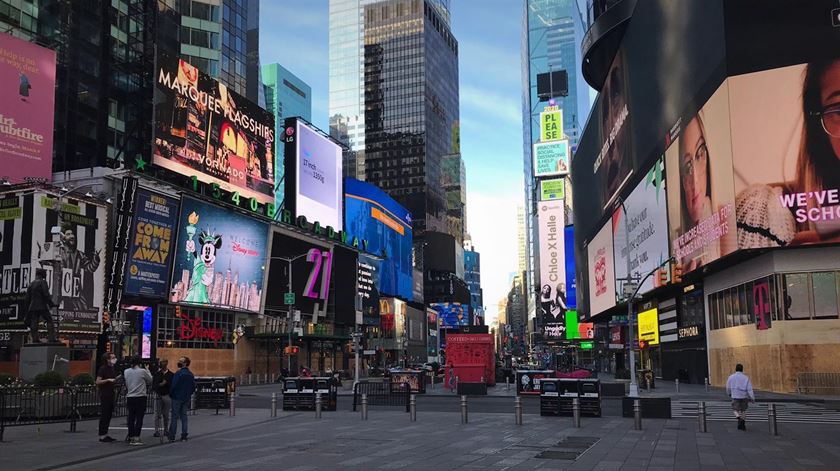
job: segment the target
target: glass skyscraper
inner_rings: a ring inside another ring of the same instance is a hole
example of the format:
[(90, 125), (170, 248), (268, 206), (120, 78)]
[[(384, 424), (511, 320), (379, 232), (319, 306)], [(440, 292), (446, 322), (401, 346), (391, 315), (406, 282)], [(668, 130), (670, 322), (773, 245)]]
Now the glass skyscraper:
[[(584, 0), (525, 0), (522, 20), (521, 57), (523, 139), (525, 206), (524, 218), (526, 241), (526, 278), (524, 282), (527, 294), (528, 318), (533, 317), (536, 311), (536, 296), (534, 288), (539, 283), (539, 256), (537, 244), (536, 211), (538, 200), (538, 181), (534, 178), (533, 157), (533, 144), (539, 142), (540, 134), (539, 126), (540, 114), (549, 103), (539, 101), (537, 93), (537, 75), (565, 69), (568, 75), (568, 96), (555, 98), (556, 103), (563, 111), (563, 127), (572, 151), (576, 148), (582, 127), (588, 117), (590, 105), (588, 86), (582, 77), (580, 65), (580, 45), (586, 26), (583, 14), (586, 10)], [(566, 179), (567, 189), (566, 193), (567, 201), (570, 202), (570, 180)]]
[[(301, 117), (307, 121), (311, 121), (312, 100), (311, 95), (311, 87), (280, 64), (274, 63), (262, 66), (261, 73), (264, 84), (266, 109), (274, 115), (275, 121), (275, 136), (281, 136), (285, 118), (292, 117)], [(276, 189), (275, 194), (277, 207), (281, 209), (285, 193), (284, 166), (284, 154), (285, 146), (279, 144), (276, 148), (276, 156), (275, 175)]]
[[(366, 180), (379, 186), (412, 212), (415, 238), (422, 238), (426, 230), (449, 233), (445, 220), (447, 204), (442, 186), (442, 162), (445, 155), (459, 152), (458, 45), (438, 7), (427, 1), (411, 0), (387, 0), (367, 5), (364, 10), (364, 70), (365, 172)], [(452, 235), (462, 241), (463, 235)]]

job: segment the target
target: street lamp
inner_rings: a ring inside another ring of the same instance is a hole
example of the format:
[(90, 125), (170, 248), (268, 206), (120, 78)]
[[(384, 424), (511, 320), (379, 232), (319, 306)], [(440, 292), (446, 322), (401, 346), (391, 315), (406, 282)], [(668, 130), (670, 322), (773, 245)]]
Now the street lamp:
[(625, 256), (626, 260), (626, 279), (623, 288), (627, 305), (629, 360), (630, 377), (629, 394), (630, 397), (638, 397), (638, 386), (635, 368), (635, 353), (633, 347), (634, 330), (632, 313), (633, 301), (640, 285), (634, 287), (634, 278), (632, 277), (629, 244), (630, 239), (629, 234), (628, 213), (623, 199), (619, 199), (618, 202), (624, 214), (624, 219), (625, 237), (627, 248)]
[[(293, 320), (294, 302), (288, 306), (288, 322), (287, 326), (288, 334), (288, 339), (287, 368), (290, 374), (292, 374), (291, 367), (291, 355)], [(270, 257), (271, 260), (281, 260), (287, 262), (288, 274), (287, 293), (293, 293), (292, 280), (292, 263), (298, 259), (308, 255), (308, 252), (290, 258), (275, 256)]]

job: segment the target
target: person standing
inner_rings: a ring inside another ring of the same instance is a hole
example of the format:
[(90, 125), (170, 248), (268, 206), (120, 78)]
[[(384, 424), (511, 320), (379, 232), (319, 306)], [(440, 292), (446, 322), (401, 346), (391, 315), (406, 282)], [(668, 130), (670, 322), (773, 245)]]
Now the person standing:
[(44, 320), (48, 329), (48, 337), (50, 342), (58, 342), (55, 325), (50, 309), (56, 306), (50, 294), (48, 284), (46, 280), (46, 270), (42, 268), (38, 268), (35, 272), (36, 279), (30, 283), (27, 289), (25, 304), (27, 308), (26, 320), (25, 324), (29, 328), (31, 343), (37, 343), (40, 341), (38, 331), (38, 325), (41, 320)]
[(143, 423), (147, 402), (148, 391), (152, 384), (152, 377), (147, 367), (141, 367), (141, 362), (139, 357), (136, 356), (131, 358), (131, 368), (125, 370), (124, 375), (127, 391), (126, 398), (126, 405), (128, 413), (128, 433), (130, 445), (143, 445), (140, 437), (142, 430)]
[(195, 379), (193, 373), (189, 370), (190, 362), (189, 357), (181, 357), (178, 362), (178, 372), (174, 374), (170, 390), (171, 406), (171, 419), (168, 437), (170, 442), (174, 442), (179, 420), (182, 422), (181, 441), (186, 441), (188, 436), (188, 422), (187, 413), (191, 397), (195, 390)]
[[(155, 437), (159, 437), (161, 433), (168, 435), (170, 421), (171, 403), (170, 391), (174, 373), (168, 370), (168, 359), (162, 359), (159, 364), (159, 368), (154, 377), (153, 387), (157, 395), (157, 408), (155, 420)], [(163, 426), (161, 427), (161, 420)]]
[(114, 366), (116, 363), (116, 356), (112, 353), (105, 353), (103, 356), (103, 364), (98, 370), (95, 384), (99, 388), (100, 406), (99, 437), (99, 442), (108, 443), (117, 441), (108, 435), (111, 418), (113, 414), (115, 398), (114, 384), (117, 378), (115, 374)]
[(727, 394), (731, 397), (733, 410), (738, 423), (737, 429), (742, 430), (746, 430), (745, 420), (746, 418), (746, 411), (750, 402), (755, 402), (755, 398), (752, 384), (748, 376), (743, 373), (743, 364), (737, 364), (735, 368), (735, 373), (729, 376), (726, 385)]

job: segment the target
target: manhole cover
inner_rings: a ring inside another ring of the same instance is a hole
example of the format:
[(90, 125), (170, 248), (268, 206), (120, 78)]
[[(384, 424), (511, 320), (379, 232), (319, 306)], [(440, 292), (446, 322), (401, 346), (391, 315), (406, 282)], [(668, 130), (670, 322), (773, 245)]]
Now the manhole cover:
[(575, 452), (571, 452), (550, 450), (546, 450), (536, 455), (536, 458), (541, 459), (564, 460), (570, 461), (574, 461), (578, 457), (579, 453)]

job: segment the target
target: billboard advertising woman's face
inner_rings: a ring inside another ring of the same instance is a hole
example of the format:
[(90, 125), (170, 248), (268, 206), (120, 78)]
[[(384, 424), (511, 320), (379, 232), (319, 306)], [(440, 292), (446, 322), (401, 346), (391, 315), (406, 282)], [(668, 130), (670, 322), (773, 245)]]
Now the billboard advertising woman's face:
[(840, 238), (840, 57), (827, 60), (738, 76), (730, 79), (732, 108), (735, 184), (738, 225), (738, 244), (741, 249), (838, 242)]
[(685, 273), (693, 270), (735, 250), (735, 221), (733, 200), (732, 161), (728, 95), (728, 89), (725, 82), (697, 113), (682, 119), (682, 132), (666, 151), (667, 189), (671, 253), (683, 267)]
[(632, 170), (632, 163), (630, 131), (631, 123), (627, 99), (627, 76), (624, 64), (623, 54), (620, 52), (615, 58), (607, 77), (596, 109), (600, 115), (601, 131), (601, 147), (596, 158), (593, 170), (601, 190), (601, 201), (603, 206), (607, 207), (630, 175)]

